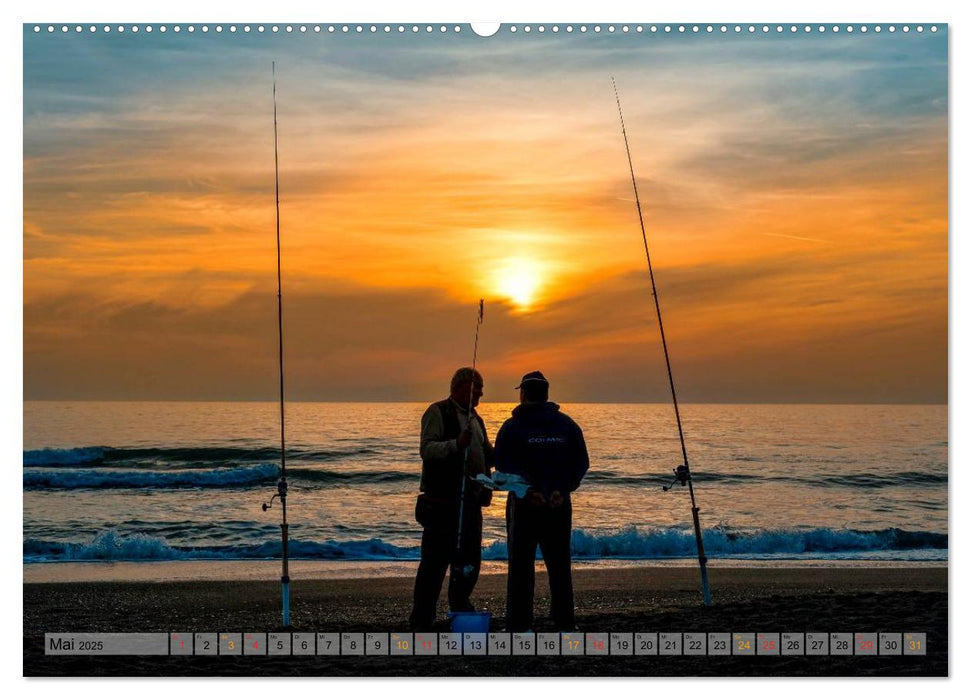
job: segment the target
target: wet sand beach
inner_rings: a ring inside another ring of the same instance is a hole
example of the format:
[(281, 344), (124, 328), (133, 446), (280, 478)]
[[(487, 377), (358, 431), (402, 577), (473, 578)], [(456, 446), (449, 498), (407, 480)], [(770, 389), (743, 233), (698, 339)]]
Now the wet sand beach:
[[(947, 676), (948, 575), (946, 567), (887, 567), (711, 568), (713, 606), (701, 606), (696, 568), (646, 566), (614, 569), (585, 569), (575, 572), (577, 619), (582, 632), (927, 632), (927, 656), (713, 657), (412, 657), (56, 657), (43, 655), (44, 632), (270, 632), (280, 630), (279, 582), (251, 580), (228, 581), (33, 583), (24, 584), (24, 676), (133, 676), (156, 675), (197, 676), (598, 676), (720, 676), (843, 675)], [(295, 579), (292, 584), (293, 631), (405, 631), (413, 580), (405, 577), (358, 579)], [(504, 629), (505, 576), (491, 573), (480, 578), (474, 599), (478, 606), (493, 612), (492, 632)], [(537, 575), (536, 631), (549, 631), (549, 592), (544, 572)], [(442, 606), (439, 631), (449, 631)]]

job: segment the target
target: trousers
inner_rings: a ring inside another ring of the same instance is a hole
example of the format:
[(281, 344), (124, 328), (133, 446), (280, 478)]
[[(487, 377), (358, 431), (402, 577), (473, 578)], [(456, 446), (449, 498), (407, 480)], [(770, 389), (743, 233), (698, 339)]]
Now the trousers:
[(507, 629), (511, 632), (523, 632), (532, 628), (535, 579), (535, 560), (538, 545), (547, 569), (551, 594), (551, 615), (558, 631), (572, 631), (575, 627), (574, 599), (572, 580), (570, 546), (572, 523), (572, 505), (568, 502), (557, 508), (535, 506), (526, 501), (510, 496), (507, 501), (506, 512), (508, 559), (509, 564), (507, 584)]
[(412, 613), (408, 619), (413, 630), (429, 630), (436, 619), (437, 606), (446, 571), (449, 571), (448, 599), (450, 611), (474, 612), (470, 597), (478, 579), (481, 563), (482, 521), (481, 507), (476, 503), (467, 501), (464, 509), (461, 547), (457, 547), (458, 504), (423, 502), (420, 496), (415, 516), (423, 526), (421, 545), (421, 557), (415, 581)]

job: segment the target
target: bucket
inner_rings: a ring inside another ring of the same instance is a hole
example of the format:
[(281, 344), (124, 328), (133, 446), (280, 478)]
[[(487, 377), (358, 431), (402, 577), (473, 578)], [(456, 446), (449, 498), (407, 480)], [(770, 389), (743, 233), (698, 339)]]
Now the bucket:
[(449, 615), (451, 619), (451, 628), (453, 632), (462, 633), (488, 633), (491, 619), (491, 613), (487, 612), (450, 612)]

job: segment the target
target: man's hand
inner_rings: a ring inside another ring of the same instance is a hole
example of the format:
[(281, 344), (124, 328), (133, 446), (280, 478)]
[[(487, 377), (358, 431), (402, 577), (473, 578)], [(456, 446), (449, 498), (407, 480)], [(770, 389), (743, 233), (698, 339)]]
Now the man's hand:
[(552, 492), (550, 499), (550, 505), (555, 508), (562, 506), (565, 500), (561, 492), (557, 490)]
[(460, 449), (464, 449), (468, 447), (471, 443), (472, 437), (471, 431), (469, 428), (465, 428), (459, 435), (456, 440), (457, 445)]
[(537, 507), (546, 507), (547, 502), (542, 492), (530, 489), (527, 493), (527, 499), (530, 504)]

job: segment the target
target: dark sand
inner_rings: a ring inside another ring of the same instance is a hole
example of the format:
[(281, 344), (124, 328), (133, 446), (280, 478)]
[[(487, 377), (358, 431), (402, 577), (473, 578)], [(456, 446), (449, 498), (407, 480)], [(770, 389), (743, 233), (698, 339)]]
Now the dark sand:
[[(43, 653), (43, 632), (268, 632), (280, 630), (278, 583), (256, 581), (228, 582), (24, 584), (24, 676), (262, 675), (311, 676), (483, 675), (488, 676), (774, 676), (797, 675), (848, 676), (946, 676), (948, 672), (947, 568), (714, 568), (710, 572), (714, 604), (707, 608), (700, 604), (697, 569), (643, 567), (626, 569), (584, 570), (575, 573), (578, 625), (583, 632), (805, 632), (927, 632), (926, 657), (589, 657), (585, 658), (515, 657), (55, 657)], [(363, 580), (295, 580), (292, 585), (294, 631), (403, 631), (410, 606), (412, 579), (384, 578)], [(474, 598), (478, 606), (494, 612), (492, 631), (503, 630), (505, 576), (492, 575), (481, 578)], [(546, 574), (538, 572), (536, 632), (549, 630)]]

